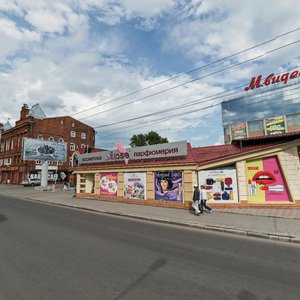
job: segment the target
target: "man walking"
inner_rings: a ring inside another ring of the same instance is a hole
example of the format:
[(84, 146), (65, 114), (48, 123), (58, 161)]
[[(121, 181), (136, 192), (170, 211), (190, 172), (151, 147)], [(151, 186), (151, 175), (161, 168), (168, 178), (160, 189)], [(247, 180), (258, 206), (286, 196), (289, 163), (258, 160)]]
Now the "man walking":
[(207, 198), (207, 194), (206, 187), (205, 185), (201, 185), (201, 204), (200, 202), (201, 209), (200, 207), (201, 212), (203, 212), (203, 208), (207, 209), (210, 213), (212, 212), (212, 208), (211, 208), (206, 204)]
[(201, 211), (201, 206), (199, 202), (200, 200), (200, 191), (198, 187), (199, 186), (194, 186), (193, 200), (192, 207), (193, 207), (195, 211), (195, 215), (199, 216), (200, 213), (203, 213), (203, 208)]

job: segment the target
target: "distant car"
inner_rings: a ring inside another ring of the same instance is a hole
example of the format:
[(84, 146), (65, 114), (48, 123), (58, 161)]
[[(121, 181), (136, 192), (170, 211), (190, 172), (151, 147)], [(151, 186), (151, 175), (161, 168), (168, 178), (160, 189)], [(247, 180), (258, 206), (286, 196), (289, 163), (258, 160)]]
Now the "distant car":
[(26, 187), (29, 186), (40, 186), (41, 184), (41, 180), (37, 178), (29, 178), (31, 179), (24, 180), (22, 183), (22, 185)]

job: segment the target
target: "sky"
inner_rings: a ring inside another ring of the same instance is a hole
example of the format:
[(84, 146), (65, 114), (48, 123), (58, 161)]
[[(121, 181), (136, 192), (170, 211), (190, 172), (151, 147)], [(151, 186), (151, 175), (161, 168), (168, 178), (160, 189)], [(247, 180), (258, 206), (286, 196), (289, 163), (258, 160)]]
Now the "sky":
[(96, 146), (107, 149), (113, 149), (116, 142), (121, 142), (128, 147), (131, 135), (156, 131), (171, 142), (186, 140), (194, 146), (219, 145), (223, 143), (223, 129), (220, 103), (238, 95), (245, 95), (244, 86), (248, 86), (251, 78), (260, 74), (281, 73), (287, 70), (299, 70), (300, 10), (299, 0), (275, 0), (269, 1), (251, 0), (192, 0), (188, 1), (180, 0), (61, 0), (0, 0), (0, 122), (5, 123), (8, 119), (12, 125), (19, 119), (21, 106), (25, 103), (31, 107), (38, 102), (48, 117), (64, 116), (69, 115), (95, 128), (96, 132)]

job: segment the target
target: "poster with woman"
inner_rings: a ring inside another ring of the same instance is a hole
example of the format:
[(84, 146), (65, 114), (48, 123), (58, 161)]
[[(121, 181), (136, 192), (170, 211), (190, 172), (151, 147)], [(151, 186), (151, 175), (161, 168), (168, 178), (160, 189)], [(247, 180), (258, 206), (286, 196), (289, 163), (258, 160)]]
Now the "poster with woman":
[(118, 173), (100, 173), (100, 195), (106, 196), (117, 197), (118, 183)]
[(126, 198), (144, 200), (146, 199), (146, 173), (144, 172), (140, 172), (136, 173), (124, 173), (124, 197)]
[(155, 193), (155, 200), (163, 200), (170, 201), (183, 202), (183, 183), (182, 172), (180, 171), (164, 171), (160, 172), (155, 172), (155, 183), (154, 181), (155, 187), (154, 185)]

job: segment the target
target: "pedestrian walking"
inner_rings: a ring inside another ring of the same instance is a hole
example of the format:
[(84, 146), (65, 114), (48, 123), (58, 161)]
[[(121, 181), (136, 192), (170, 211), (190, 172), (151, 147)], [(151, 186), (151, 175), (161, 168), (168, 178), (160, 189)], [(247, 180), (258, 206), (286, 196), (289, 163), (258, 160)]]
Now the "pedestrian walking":
[(206, 187), (205, 185), (201, 185), (201, 199), (200, 203), (201, 209), (200, 209), (203, 213), (204, 209), (204, 208), (209, 212), (211, 213), (213, 211), (212, 208), (211, 208), (206, 204), (207, 198), (207, 194)]
[(193, 199), (192, 207), (193, 207), (195, 211), (195, 215), (199, 216), (200, 213), (203, 213), (203, 210), (201, 210), (200, 199), (200, 191), (198, 186), (194, 186)]
[(63, 191), (67, 191), (68, 189), (68, 182), (65, 180), (63, 183)]

